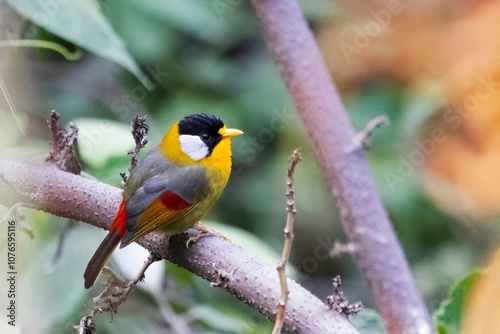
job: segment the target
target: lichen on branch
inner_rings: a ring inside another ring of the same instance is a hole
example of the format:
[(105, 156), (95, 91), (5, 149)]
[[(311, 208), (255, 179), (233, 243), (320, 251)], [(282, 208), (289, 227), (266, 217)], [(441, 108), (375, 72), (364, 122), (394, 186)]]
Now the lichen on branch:
[(68, 124), (71, 131), (67, 132), (59, 126), (60, 115), (53, 110), (51, 112), (50, 118), (47, 122), (51, 133), (51, 149), (48, 155), (45, 159), (45, 162), (53, 163), (54, 164), (64, 171), (79, 175), (82, 171), (80, 160), (77, 151), (78, 127), (73, 123)]

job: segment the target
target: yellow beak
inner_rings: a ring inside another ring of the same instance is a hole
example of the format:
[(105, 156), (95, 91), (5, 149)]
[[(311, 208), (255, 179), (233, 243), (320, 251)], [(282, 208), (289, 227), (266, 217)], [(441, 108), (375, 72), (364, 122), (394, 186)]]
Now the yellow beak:
[(236, 129), (225, 129), (221, 134), (223, 138), (229, 138), (241, 135), (244, 133), (240, 130)]

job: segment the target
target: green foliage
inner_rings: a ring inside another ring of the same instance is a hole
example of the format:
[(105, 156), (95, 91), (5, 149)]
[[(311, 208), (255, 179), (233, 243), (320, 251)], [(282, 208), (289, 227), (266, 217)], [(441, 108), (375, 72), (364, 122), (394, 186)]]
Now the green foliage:
[(467, 276), (450, 289), (448, 296), (441, 304), (438, 310), (435, 314), (435, 321), (437, 325), (438, 334), (449, 334), (460, 333), (463, 313), (465, 308), (464, 307), (468, 299), (470, 293), (475, 284), (481, 278), (481, 272), (478, 270), (474, 270)]
[(152, 0), (147, 0), (139, 2), (131, 0), (126, 0), (127, 4), (133, 10), (137, 11), (150, 18), (157, 19), (161, 21), (166, 22), (173, 28), (182, 31), (207, 43), (217, 46), (231, 45), (233, 39), (240, 34), (230, 26), (228, 22), (222, 20), (218, 17), (216, 12), (211, 10), (212, 3), (208, 1), (203, 2), (195, 0), (175, 1), (166, 1), (162, 3)]
[(33, 0), (7, 0), (10, 6), (37, 25), (46, 29), (54, 34), (71, 42), (80, 47), (119, 64), (126, 68), (138, 78), (144, 85), (149, 86), (147, 79), (135, 61), (127, 51), (123, 42), (110, 25), (108, 21), (94, 1), (76, 0), (68, 3), (53, 1), (52, 3)]
[(130, 127), (123, 123), (104, 119), (92, 118), (80, 118), (73, 121), (78, 125), (79, 130), (78, 151), (85, 165), (85, 171), (103, 182), (121, 187), (121, 180), (120, 173), (128, 173), (128, 168), (130, 165), (130, 157), (125, 153), (134, 148), (135, 144), (130, 132)]
[[(60, 218), (52, 218), (52, 222), (48, 221), (50, 215), (40, 212), (29, 212), (26, 217), (27, 221), (39, 223), (32, 225), (35, 238), (32, 242), (26, 238), (20, 238), (24, 252), (31, 254), (29, 260), (20, 271), (22, 272), (19, 290), (23, 292), (24, 299), (20, 302), (26, 305), (25, 314), (30, 314), (33, 319), (25, 324), (34, 332), (43, 333), (56, 324), (63, 324), (73, 315), (76, 310), (81, 311), (80, 306), (86, 295), (81, 283), (82, 271), (82, 265), (91, 255), (88, 240), (95, 240), (95, 235), (100, 235), (99, 231), (80, 224), (67, 233), (62, 244), (54, 241), (53, 234), (59, 235), (67, 224), (67, 220)], [(53, 225), (55, 219), (57, 225)], [(36, 324), (36, 328), (32, 327)]]
[(351, 323), (360, 333), (365, 334), (385, 334), (387, 333), (385, 329), (383, 320), (377, 312), (373, 309), (365, 308), (358, 314), (353, 316), (349, 319)]
[(104, 119), (92, 118), (80, 118), (73, 121), (78, 126), (79, 132), (78, 142), (80, 155), (85, 162), (93, 168), (102, 168), (108, 165), (108, 159), (116, 157), (123, 157), (126, 152), (134, 147), (134, 142), (130, 132), (130, 127), (123, 123)]

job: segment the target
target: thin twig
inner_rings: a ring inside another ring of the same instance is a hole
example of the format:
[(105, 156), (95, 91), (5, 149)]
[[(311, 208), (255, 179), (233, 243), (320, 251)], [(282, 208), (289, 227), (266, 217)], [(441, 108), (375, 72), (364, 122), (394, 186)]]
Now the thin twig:
[(362, 130), (355, 134), (355, 148), (362, 148), (366, 150), (370, 149), (372, 145), (372, 138), (373, 134), (376, 129), (385, 126), (389, 126), (390, 122), (389, 118), (385, 115), (379, 115), (368, 122)]
[(334, 243), (332, 248), (329, 253), (331, 258), (339, 257), (340, 255), (345, 253), (350, 254), (355, 254), (355, 245), (352, 243), (342, 243), (336, 240)]
[[(0, 223), (4, 223), (3, 222), (8, 220), (8, 218), (17, 213), (17, 210), (22, 207), (28, 207), (28, 203), (23, 202), (19, 202), (11, 206), (7, 211), (1, 219), (0, 217)], [(1, 176), (0, 179), (2, 179)]]
[(284, 234), (285, 238), (283, 250), (280, 262), (279, 263), (277, 269), (280, 281), (281, 293), (278, 303), (278, 310), (272, 334), (277, 334), (281, 332), (285, 318), (286, 306), (288, 299), (289, 292), (287, 282), (286, 273), (285, 269), (289, 258), (294, 237), (293, 229), (294, 223), (294, 219), (296, 212), (294, 182), (294, 173), (296, 165), (300, 162), (301, 156), (297, 148), (295, 149), (289, 158), (288, 162), (289, 164), (287, 174), (286, 208), (287, 214), (286, 225), (284, 229)]
[(354, 136), (354, 145), (356, 149), (361, 149), (369, 150), (372, 146), (372, 142), (373, 132), (375, 132), (375, 129), (380, 128), (386, 126), (390, 124), (389, 117), (386, 115), (379, 115), (367, 123), (366, 123), (365, 127)]
[(171, 296), (177, 292), (174, 287), (172, 288), (166, 288), (165, 290), (159, 291), (159, 294), (153, 293), (152, 292), (152, 296), (155, 300), (159, 308), (161, 314), (166, 323), (170, 325), (170, 332), (173, 333), (187, 333), (185, 334), (193, 333), (193, 331), (189, 325), (197, 319), (193, 318), (189, 312), (186, 312), (183, 314), (176, 313), (174, 309), (171, 304)]
[[(103, 267), (103, 273), (107, 279), (105, 289), (97, 296), (93, 298), (94, 306), (90, 313), (82, 318), (79, 325), (74, 326), (78, 333), (95, 333), (95, 325), (93, 319), (96, 314), (107, 312), (110, 312), (112, 318), (117, 313), (119, 306), (125, 302), (128, 296), (137, 285), (141, 281), (144, 279), (146, 270), (148, 269), (151, 264), (159, 260), (152, 255), (150, 255), (143, 265), (134, 279), (127, 283), (122, 278), (107, 267)], [(100, 306), (101, 303), (105, 304), (107, 306)]]
[[(111, 312), (112, 314), (116, 314), (120, 305), (125, 301), (132, 290), (136, 287), (138, 283), (144, 279), (146, 270), (148, 269), (151, 264), (158, 260), (152, 255), (150, 255), (145, 262), (134, 279), (130, 281), (122, 291), (118, 293), (113, 293), (114, 297), (118, 296), (118, 300), (115, 302), (109, 302), (108, 307), (101, 309), (103, 313), (104, 312)], [(116, 274), (112, 280), (109, 279), (110, 275), (108, 275), (108, 284), (105, 291), (107, 290), (108, 292), (112, 291), (117, 287), (122, 286), (122, 280), (116, 280)], [(120, 284), (115, 285), (114, 282), (120, 282)], [(110, 272), (108, 269), (108, 273)]]
[[(14, 217), (20, 221), (19, 229), (24, 233), (29, 236), (29, 237), (32, 241), (34, 239), (34, 235), (32, 227), (30, 226), (24, 221), (25, 219), (24, 215), (19, 212), (20, 207), (21, 208), (31, 208), (31, 207), (28, 203), (24, 202), (20, 202), (11, 206), (4, 215), (3, 218), (0, 218), (0, 224), (1, 224), (9, 219), (11, 218), (9, 217)], [(0, 180), (2, 180), (3, 179), (1, 175), (0, 176)]]
[(87, 316), (82, 318), (80, 321), (79, 325), (73, 326), (77, 332), (77, 334), (97, 334), (95, 324), (93, 318), (93, 316), (89, 315)]
[(346, 315), (346, 317), (357, 314), (362, 311), (364, 307), (361, 302), (355, 302), (354, 304), (350, 304), (348, 300), (340, 289), (341, 285), (341, 279), (339, 275), (332, 279), (332, 282), (334, 290), (332, 295), (328, 296), (326, 302), (330, 309), (338, 313)]
[[(145, 262), (134, 279), (129, 282), (126, 286), (124, 290), (119, 293), (114, 293), (113, 296), (118, 296), (118, 300), (116, 302), (112, 302), (108, 303), (108, 307), (101, 310), (104, 312), (111, 312), (116, 315), (119, 306), (126, 300), (128, 296), (137, 285), (141, 281), (145, 278), (145, 273), (151, 264), (159, 260), (154, 257), (154, 256), (150, 254)], [(113, 281), (109, 282), (109, 275), (108, 277), (108, 283), (110, 283), (107, 287), (108, 291), (111, 291), (118, 286), (122, 284), (115, 285), (112, 283), (118, 281), (113, 276)]]

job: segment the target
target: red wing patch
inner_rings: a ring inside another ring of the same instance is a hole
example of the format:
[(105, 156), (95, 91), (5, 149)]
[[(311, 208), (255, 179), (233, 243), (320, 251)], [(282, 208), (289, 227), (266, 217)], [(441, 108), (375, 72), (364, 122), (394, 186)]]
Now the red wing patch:
[(165, 191), (164, 193), (160, 195), (160, 200), (164, 206), (168, 209), (177, 211), (185, 209), (191, 205), (187, 202), (181, 197), (171, 191)]

